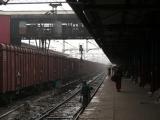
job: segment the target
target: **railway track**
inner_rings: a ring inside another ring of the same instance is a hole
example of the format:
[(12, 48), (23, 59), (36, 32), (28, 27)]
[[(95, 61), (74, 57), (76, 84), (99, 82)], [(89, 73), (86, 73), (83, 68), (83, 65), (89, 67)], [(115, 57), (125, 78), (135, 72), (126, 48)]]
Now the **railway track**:
[[(72, 96), (70, 95), (75, 94), (76, 90), (78, 93), (79, 86), (73, 91), (69, 91), (64, 93), (60, 95), (55, 97), (48, 95), (44, 97), (37, 99), (36, 100), (31, 102), (29, 103), (25, 103), (15, 106), (9, 111), (1, 115), (0, 116), (0, 120), (29, 120), (33, 119), (32, 120), (41, 117), (39, 116), (43, 116), (47, 112), (52, 109), (56, 107), (59, 108), (57, 107), (61, 106), (61, 104), (57, 105), (57, 102), (63, 104), (63, 100), (64, 102), (67, 98), (67, 96)], [(28, 108), (27, 109), (32, 109), (27, 111), (26, 110), (26, 105), (30, 107)], [(69, 83), (67, 84), (66, 85), (66, 86), (70, 85), (73, 83)], [(94, 77), (91, 79), (96, 79), (97, 77), (98, 76)], [(75, 82), (79, 81), (77, 80), (73, 81)], [(31, 107), (29, 104), (31, 103)], [(65, 87), (64, 85), (63, 87)]]
[[(55, 107), (52, 108), (45, 113), (41, 116), (40, 117), (35, 119), (36, 120), (77, 120), (78, 118), (78, 117), (83, 110), (81, 103), (79, 102), (80, 96), (80, 90), (82, 89), (78, 88), (72, 95), (62, 102)], [(94, 80), (88, 82), (89, 85), (93, 87), (93, 89), (91, 93), (91, 97), (93, 97), (103, 82), (104, 79), (106, 75), (105, 74), (104, 72), (103, 74), (101, 74), (95, 78), (94, 79)]]

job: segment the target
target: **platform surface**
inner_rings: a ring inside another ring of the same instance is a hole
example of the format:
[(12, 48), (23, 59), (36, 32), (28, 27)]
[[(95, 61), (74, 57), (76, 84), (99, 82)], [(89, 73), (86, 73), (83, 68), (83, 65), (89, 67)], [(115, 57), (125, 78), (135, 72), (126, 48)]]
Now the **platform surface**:
[(155, 103), (155, 99), (149, 96), (144, 88), (141, 88), (137, 85), (132, 82), (128, 79), (123, 79), (122, 86), (122, 90), (121, 92), (117, 92), (115, 88), (115, 84), (108, 78), (107, 77), (99, 90), (89, 104), (82, 114), (80, 116), (79, 120), (160, 120), (160, 103), (156, 102)]

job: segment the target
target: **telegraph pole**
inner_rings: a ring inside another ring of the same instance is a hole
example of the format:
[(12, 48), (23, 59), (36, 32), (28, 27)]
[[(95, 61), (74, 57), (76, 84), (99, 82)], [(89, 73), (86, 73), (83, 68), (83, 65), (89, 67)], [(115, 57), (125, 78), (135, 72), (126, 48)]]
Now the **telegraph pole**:
[(0, 0), (0, 5), (6, 5), (9, 1), (10, 0)]
[(79, 45), (79, 50), (81, 55), (80, 59), (82, 62), (83, 58), (82, 60), (83, 53), (83, 49), (82, 45)]
[(56, 4), (52, 3), (48, 4), (52, 7), (51, 13), (53, 14), (57, 14), (57, 7), (62, 6), (62, 4), (60, 3)]
[(64, 54), (65, 52), (65, 40), (63, 40), (63, 49), (62, 50)]
[[(82, 60), (83, 53), (83, 49), (82, 45), (79, 45), (80, 57), (80, 67), (79, 65), (80, 70), (78, 71), (83, 71), (82, 68), (82, 62), (83, 58)], [(80, 81), (83, 81), (81, 75), (80, 77)]]
[(88, 39), (86, 39), (86, 54), (88, 51)]

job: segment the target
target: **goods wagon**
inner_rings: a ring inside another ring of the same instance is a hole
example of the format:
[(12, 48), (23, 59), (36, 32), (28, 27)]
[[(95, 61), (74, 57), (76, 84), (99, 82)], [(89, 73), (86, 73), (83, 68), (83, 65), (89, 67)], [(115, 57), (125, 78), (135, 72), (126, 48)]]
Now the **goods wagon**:
[(95, 72), (100, 70), (100, 64), (88, 61), (80, 61), (79, 59), (66, 57), (66, 56), (61, 54), (61, 55), (56, 53), (52, 51), (43, 51), (39, 49), (26, 48), (18, 47), (10, 45), (0, 44), (0, 96), (6, 94), (14, 94), (20, 91), (23, 91), (29, 88), (29, 89), (36, 86), (45, 85), (50, 85), (53, 81), (57, 80), (61, 81), (62, 84), (67, 84), (65, 83), (70, 82), (71, 78), (84, 75), (90, 73)]
[(0, 43), (10, 44), (10, 16), (4, 15), (0, 15)]

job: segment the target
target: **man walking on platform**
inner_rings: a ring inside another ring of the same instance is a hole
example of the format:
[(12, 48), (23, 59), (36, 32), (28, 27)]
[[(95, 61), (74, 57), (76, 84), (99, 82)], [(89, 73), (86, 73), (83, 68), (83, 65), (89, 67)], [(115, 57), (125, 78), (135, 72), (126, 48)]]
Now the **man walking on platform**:
[(85, 82), (87, 81), (83, 81), (82, 86), (81, 94), (83, 98), (82, 103), (84, 109), (88, 104), (91, 98), (90, 93), (91, 93), (90, 89), (91, 90), (90, 86)]

